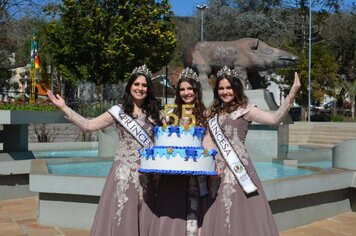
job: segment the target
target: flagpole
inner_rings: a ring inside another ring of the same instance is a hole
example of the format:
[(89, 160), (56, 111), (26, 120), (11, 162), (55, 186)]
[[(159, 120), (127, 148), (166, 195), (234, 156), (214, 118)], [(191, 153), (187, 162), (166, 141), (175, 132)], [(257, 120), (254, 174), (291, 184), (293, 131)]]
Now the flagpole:
[(29, 100), (30, 104), (36, 102), (36, 87), (37, 69), (41, 68), (40, 67), (40, 65), (38, 51), (37, 39), (37, 35), (36, 31), (34, 31), (31, 43), (31, 62), (30, 79), (31, 83), (30, 92), (30, 98)]
[(30, 87), (31, 85), (30, 93), (30, 97), (29, 102), (30, 104), (35, 103), (35, 94), (36, 78), (36, 69), (31, 69), (30, 76), (30, 84), (31, 82)]

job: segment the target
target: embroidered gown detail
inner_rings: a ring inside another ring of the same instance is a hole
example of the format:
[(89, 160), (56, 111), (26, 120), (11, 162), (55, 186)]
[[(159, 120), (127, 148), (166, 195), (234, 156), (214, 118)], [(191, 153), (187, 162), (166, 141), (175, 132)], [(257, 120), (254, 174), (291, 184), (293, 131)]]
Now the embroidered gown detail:
[(209, 178), (209, 192), (207, 208), (203, 220), (201, 235), (208, 236), (233, 236), (237, 235), (252, 236), (275, 236), (279, 235), (271, 210), (260, 180), (245, 147), (245, 140), (251, 120), (265, 124), (279, 124), (287, 113), (291, 104), (291, 100), (288, 96), (285, 101), (276, 112), (266, 112), (258, 109), (254, 106), (249, 104), (246, 108), (239, 108), (235, 111), (229, 114), (218, 115), (218, 122), (224, 134), (238, 154), (248, 173), (258, 190), (252, 194), (246, 195), (221, 155), (216, 156), (217, 167), (222, 170), (221, 178)]
[[(140, 159), (138, 150), (141, 146), (132, 135), (128, 133), (122, 125), (121, 125), (107, 112), (95, 118), (90, 120), (83, 117), (71, 110), (67, 110), (66, 113), (69, 120), (80, 127), (84, 131), (96, 131), (115, 124), (119, 140), (119, 145), (111, 169), (104, 185), (95, 217), (91, 233), (91, 236), (116, 236), (120, 235), (127, 236), (136, 236), (149, 235), (151, 220), (155, 216), (152, 210), (154, 207), (154, 198), (156, 189), (155, 178), (153, 175), (139, 173)], [(153, 124), (147, 122), (145, 113), (135, 119), (138, 124), (152, 137)]]

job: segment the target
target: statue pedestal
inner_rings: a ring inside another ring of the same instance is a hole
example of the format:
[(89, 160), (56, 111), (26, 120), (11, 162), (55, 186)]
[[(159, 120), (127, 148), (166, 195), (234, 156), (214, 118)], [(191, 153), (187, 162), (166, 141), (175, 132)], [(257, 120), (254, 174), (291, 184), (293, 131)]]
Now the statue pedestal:
[[(287, 115), (284, 119), (281, 124), (274, 126), (268, 125), (264, 125), (254, 122), (250, 126), (246, 139), (245, 144), (249, 154), (254, 161), (272, 161), (272, 159), (286, 159), (288, 151), (289, 135), (289, 124), (293, 123), (292, 119)], [(272, 94), (266, 90), (262, 89), (256, 90), (246, 90), (245, 92), (248, 97), (251, 104), (255, 104), (259, 109), (272, 112), (278, 109), (278, 107), (275, 102)]]
[(199, 80), (201, 85), (202, 95), (202, 100), (205, 106), (208, 107), (212, 104), (214, 97), (213, 90), (214, 88), (210, 86), (209, 81), (207, 75), (201, 74), (199, 76)]

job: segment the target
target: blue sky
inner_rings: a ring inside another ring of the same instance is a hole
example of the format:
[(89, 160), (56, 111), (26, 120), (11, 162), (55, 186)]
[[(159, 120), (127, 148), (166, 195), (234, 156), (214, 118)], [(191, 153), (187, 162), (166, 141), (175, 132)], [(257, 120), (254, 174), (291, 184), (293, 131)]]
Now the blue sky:
[(194, 13), (196, 9), (196, 5), (200, 5), (208, 3), (207, 2), (207, 0), (170, 0), (170, 4), (172, 5), (172, 10), (176, 16), (192, 16)]
[[(176, 16), (193, 16), (196, 10), (196, 5), (198, 5), (207, 4), (208, 0), (171, 0), (169, 1), (172, 6), (172, 10)], [(354, 0), (343, 0), (344, 4), (341, 5), (343, 6), (347, 6), (351, 7), (353, 1), (356, 1)]]

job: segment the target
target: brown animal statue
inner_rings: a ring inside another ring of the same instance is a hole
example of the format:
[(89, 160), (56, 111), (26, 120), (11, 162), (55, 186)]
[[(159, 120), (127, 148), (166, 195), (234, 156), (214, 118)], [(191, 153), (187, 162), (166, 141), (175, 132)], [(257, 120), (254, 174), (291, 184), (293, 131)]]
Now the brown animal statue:
[(239, 75), (242, 82), (246, 88), (251, 89), (251, 87), (255, 89), (263, 87), (261, 78), (257, 75), (259, 71), (269, 71), (278, 68), (290, 66), (296, 63), (299, 58), (283, 50), (276, 48), (274, 48), (256, 38), (243, 38), (235, 41), (198, 42), (191, 47), (186, 49), (183, 55), (184, 65), (192, 68), (198, 72), (203, 89), (203, 95), (211, 89), (208, 83), (208, 77), (212, 74), (214, 74), (225, 65), (232, 69), (233, 67)]

